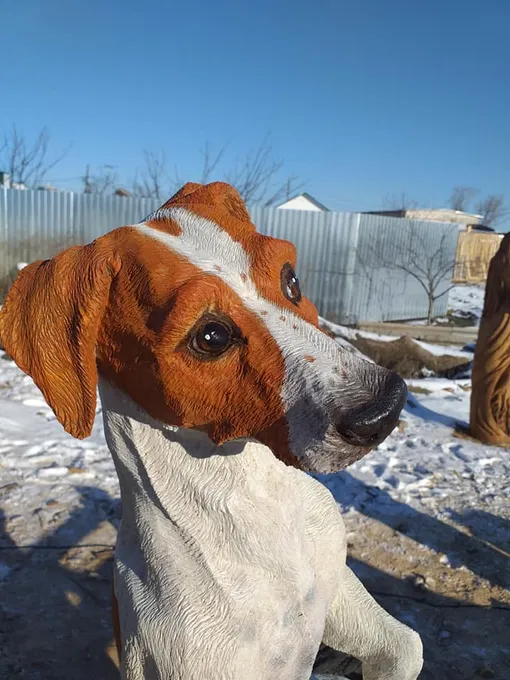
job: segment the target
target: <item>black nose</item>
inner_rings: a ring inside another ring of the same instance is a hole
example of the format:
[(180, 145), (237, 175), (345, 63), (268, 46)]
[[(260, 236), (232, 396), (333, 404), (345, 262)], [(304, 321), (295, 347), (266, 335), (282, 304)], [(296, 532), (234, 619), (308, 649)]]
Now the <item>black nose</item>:
[(335, 426), (342, 439), (352, 445), (369, 448), (373, 448), (382, 442), (392, 431), (398, 423), (399, 416), (407, 398), (407, 387), (404, 381), (395, 373), (390, 372), (373, 397), (351, 410), (340, 412), (335, 419)]

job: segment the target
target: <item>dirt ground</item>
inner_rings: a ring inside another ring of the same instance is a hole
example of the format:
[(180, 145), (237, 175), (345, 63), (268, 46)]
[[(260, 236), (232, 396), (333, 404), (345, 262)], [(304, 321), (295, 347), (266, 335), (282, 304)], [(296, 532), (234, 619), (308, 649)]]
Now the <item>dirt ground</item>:
[(469, 358), (461, 358), (457, 356), (435, 355), (420, 346), (410, 337), (406, 336), (390, 341), (382, 341), (366, 338), (358, 334), (351, 342), (357, 349), (370, 358), (376, 363), (398, 373), (405, 378), (421, 377), (423, 369), (430, 371), (439, 377), (451, 378), (465, 371), (470, 362)]
[(482, 518), (474, 514), (472, 526), (454, 526), (417, 512), (415, 517), (405, 526), (401, 526), (397, 517), (394, 526), (356, 513), (345, 519), (350, 532), (350, 564), (377, 600), (392, 614), (418, 631), (424, 643), (425, 662), (421, 680), (493, 678), (500, 680), (510, 680), (510, 623), (509, 560), (510, 521), (498, 517)]
[[(417, 511), (403, 525), (395, 506), (394, 523), (388, 520), (388, 514), (368, 516), (354, 509), (345, 516), (349, 543), (350, 563), (369, 589), (388, 611), (421, 632), (425, 649), (425, 667), (421, 676), (422, 680), (491, 678), (510, 680), (510, 595), (509, 590), (510, 517), (482, 516), (478, 510), (460, 524), (443, 522)], [(25, 550), (13, 545), (7, 532), (2, 532), (0, 543), (0, 678), (7, 680), (27, 679), (32, 680), (114, 680), (118, 677), (110, 617), (110, 589), (113, 543), (120, 510), (118, 502), (102, 503), (85, 498), (82, 507), (35, 548)]]

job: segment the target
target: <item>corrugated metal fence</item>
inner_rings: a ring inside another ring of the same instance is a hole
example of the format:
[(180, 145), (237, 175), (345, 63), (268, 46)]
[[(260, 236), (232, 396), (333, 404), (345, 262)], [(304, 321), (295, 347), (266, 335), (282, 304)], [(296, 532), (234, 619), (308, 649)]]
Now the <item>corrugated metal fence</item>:
[[(434, 265), (438, 273), (444, 270), (440, 286), (443, 291), (449, 286), (456, 251), (457, 227), (453, 225), (350, 213), (293, 211), (254, 206), (249, 209), (253, 220), (260, 232), (292, 241), (298, 248), (298, 272), (304, 292), (317, 306), (321, 315), (335, 322), (382, 321), (424, 318), (427, 312), (427, 295), (419, 282), (404, 270), (418, 271)], [(71, 245), (86, 243), (118, 226), (137, 223), (162, 203), (158, 200), (83, 195), (71, 193), (1, 189), (0, 194), (0, 287), (5, 287), (15, 272), (17, 263), (46, 258)], [(435, 312), (438, 316), (446, 313), (447, 295), (437, 300)]]

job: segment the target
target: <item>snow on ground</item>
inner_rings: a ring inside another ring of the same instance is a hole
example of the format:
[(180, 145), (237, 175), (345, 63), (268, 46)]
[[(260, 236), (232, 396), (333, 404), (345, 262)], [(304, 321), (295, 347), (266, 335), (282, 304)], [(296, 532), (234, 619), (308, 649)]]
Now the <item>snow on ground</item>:
[(449, 292), (448, 297), (448, 309), (452, 316), (460, 318), (474, 317), (476, 326), (478, 325), (482, 313), (484, 301), (485, 289), (485, 285), (481, 284), (477, 285), (473, 284), (462, 284), (454, 286)]
[[(104, 440), (101, 418), (97, 417), (92, 436), (84, 441), (76, 440), (65, 433), (31, 379), (20, 372), (12, 361), (7, 361), (4, 353), (0, 351), (0, 488), (1, 508), (4, 514), (7, 533), (19, 545), (27, 545), (44, 540), (53, 527), (64, 522), (76, 506), (82, 505), (85, 486), (93, 496), (98, 489), (97, 496), (103, 498), (118, 498), (118, 484), (112, 460)], [(58, 518), (54, 519), (56, 507)], [(7, 540), (3, 535), (0, 542)]]
[[(484, 504), (489, 503), (496, 509), (507, 509), (510, 496), (510, 450), (493, 447), (485, 447), (476, 442), (457, 438), (452, 435), (457, 424), (466, 425), (469, 417), (470, 381), (428, 378), (408, 380), (409, 396), (402, 418), (401, 426), (375, 451), (348, 468), (349, 475), (363, 483), (382, 490), (409, 507), (420, 507), (441, 515), (449, 512), (443, 503), (446, 499), (448, 508), (461, 511), (472, 507), (475, 485), (477, 500)], [(342, 507), (349, 508), (352, 504), (352, 492), (359, 492), (359, 485), (354, 484), (351, 490), (340, 474), (324, 479)]]

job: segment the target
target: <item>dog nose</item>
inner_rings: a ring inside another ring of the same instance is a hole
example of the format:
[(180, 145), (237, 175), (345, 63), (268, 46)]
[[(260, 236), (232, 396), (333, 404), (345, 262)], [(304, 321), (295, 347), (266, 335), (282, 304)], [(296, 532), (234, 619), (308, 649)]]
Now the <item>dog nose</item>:
[(390, 434), (397, 424), (401, 412), (407, 398), (407, 386), (400, 376), (391, 372), (373, 398), (354, 409), (340, 414), (335, 419), (335, 426), (338, 433), (346, 443), (365, 448), (373, 448), (382, 442)]

